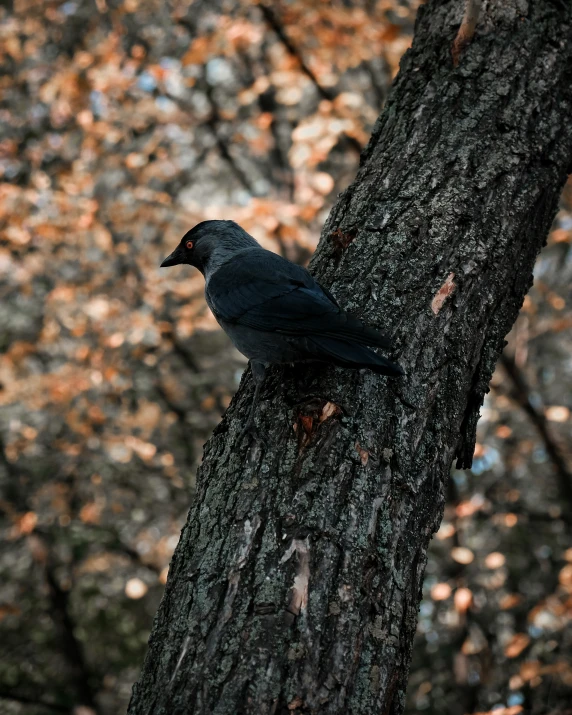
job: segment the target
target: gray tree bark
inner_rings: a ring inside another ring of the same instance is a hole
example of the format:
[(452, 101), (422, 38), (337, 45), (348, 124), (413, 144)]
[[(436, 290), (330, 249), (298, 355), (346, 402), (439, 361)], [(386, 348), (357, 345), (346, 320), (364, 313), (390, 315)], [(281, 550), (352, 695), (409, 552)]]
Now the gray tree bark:
[(572, 158), (572, 21), (569, 3), (556, 0), (491, 0), (483, 6), (473, 35), (470, 26), (454, 44), (465, 9), (461, 0), (431, 0), (419, 9), (414, 41), (363, 156), (358, 176), (332, 210), (310, 268), (344, 306), (390, 334), (408, 377), (392, 381), (371, 373), (320, 367), (274, 370), (266, 381), (257, 421), (262, 440), (238, 442), (254, 388), (248, 373), (218, 429), (206, 446), (195, 499), (172, 562), (165, 594), (155, 621), (141, 678), (134, 689), (129, 713), (213, 713), (217, 715), (288, 713), (402, 713), (428, 543), (441, 520), (445, 484), (455, 455), (459, 468), (471, 466), (478, 415), (494, 366), (531, 282), (534, 260), (546, 238)]

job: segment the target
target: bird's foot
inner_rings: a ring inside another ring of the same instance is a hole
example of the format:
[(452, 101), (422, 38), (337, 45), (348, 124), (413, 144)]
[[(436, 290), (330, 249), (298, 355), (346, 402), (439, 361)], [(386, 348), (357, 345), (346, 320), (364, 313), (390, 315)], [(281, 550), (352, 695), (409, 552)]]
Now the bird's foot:
[(252, 372), (255, 382), (255, 391), (254, 396), (248, 415), (247, 421), (240, 434), (238, 443), (241, 444), (244, 437), (248, 434), (258, 442), (260, 442), (261, 438), (255, 426), (254, 418), (259, 400), (259, 397), (265, 372), (265, 365), (256, 361), (251, 361)]
[(239, 446), (247, 435), (255, 441), (261, 441), (261, 436), (259, 431), (255, 424), (253, 415), (251, 416), (241, 431), (238, 440)]

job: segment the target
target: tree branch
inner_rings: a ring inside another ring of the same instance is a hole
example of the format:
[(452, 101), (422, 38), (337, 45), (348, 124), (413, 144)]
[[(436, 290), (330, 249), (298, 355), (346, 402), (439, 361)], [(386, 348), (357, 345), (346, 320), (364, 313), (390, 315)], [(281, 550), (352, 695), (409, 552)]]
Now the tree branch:
[(544, 443), (546, 451), (554, 467), (561, 496), (567, 505), (566, 512), (572, 512), (572, 473), (568, 467), (566, 459), (561, 449), (551, 434), (546, 417), (543, 411), (534, 404), (530, 397), (530, 389), (523, 373), (518, 367), (513, 359), (503, 353), (500, 363), (513, 384), (513, 393), (515, 398), (536, 428)]
[(53, 614), (61, 632), (61, 650), (66, 659), (71, 670), (74, 674), (74, 683), (80, 702), (98, 712), (96, 697), (97, 690), (92, 685), (92, 675), (86, 661), (82, 644), (77, 638), (75, 632), (75, 624), (69, 606), (69, 594), (59, 584), (51, 558), (51, 554), (48, 554), (45, 572)]
[(43, 707), (52, 711), (72, 714), (73, 707), (69, 706), (65, 706), (50, 702), (40, 697), (35, 697), (7, 690), (0, 690), (0, 700), (11, 700), (11, 701), (26, 705), (33, 705), (39, 707)]
[(322, 86), (313, 72), (307, 64), (299, 50), (288, 36), (282, 24), (272, 8), (263, 2), (258, 5), (266, 21), (282, 43), (291, 56), (296, 59), (302, 71), (311, 81), (322, 98), (329, 101), (333, 100), (337, 94), (331, 90)]

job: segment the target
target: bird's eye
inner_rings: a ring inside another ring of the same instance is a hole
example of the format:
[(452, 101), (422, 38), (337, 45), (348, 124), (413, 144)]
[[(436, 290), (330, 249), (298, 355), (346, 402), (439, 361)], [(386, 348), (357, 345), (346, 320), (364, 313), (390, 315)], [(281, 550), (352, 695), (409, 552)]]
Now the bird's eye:
[(194, 244), (193, 241), (187, 241), (186, 244), (187, 249), (192, 249)]

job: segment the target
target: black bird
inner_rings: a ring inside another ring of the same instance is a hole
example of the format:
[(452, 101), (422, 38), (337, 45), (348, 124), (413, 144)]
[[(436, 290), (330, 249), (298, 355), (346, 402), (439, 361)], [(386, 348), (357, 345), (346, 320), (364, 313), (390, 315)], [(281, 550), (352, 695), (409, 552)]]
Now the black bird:
[(330, 292), (319, 284), (306, 269), (262, 248), (255, 239), (233, 221), (212, 220), (201, 222), (184, 235), (176, 249), (161, 263), (161, 267), (188, 264), (198, 268), (205, 277), (205, 295), (208, 306), (237, 349), (249, 359), (255, 381), (255, 393), (248, 421), (243, 433), (252, 428), (255, 408), (267, 366), (272, 364), (320, 361), (348, 368), (368, 368), (376, 373), (395, 377), (405, 374), (401, 367), (367, 347), (392, 348), (389, 339), (344, 311)]

